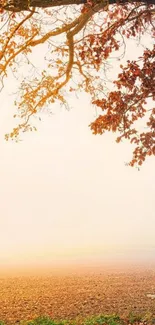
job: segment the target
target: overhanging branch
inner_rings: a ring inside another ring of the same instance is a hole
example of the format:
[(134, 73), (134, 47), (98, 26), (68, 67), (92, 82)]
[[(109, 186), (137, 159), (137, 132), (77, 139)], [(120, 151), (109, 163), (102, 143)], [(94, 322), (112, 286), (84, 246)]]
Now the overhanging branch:
[[(18, 12), (26, 10), (30, 11), (30, 8), (38, 7), (39, 8), (46, 8), (64, 6), (73, 5), (77, 5), (86, 4), (87, 2), (87, 0), (15, 0), (11, 1), (8, 1), (8, 2), (5, 6), (1, 4), (0, 3), (0, 7), (5, 9), (6, 10), (16, 12), (14, 11)], [(128, 0), (109, 0), (109, 5), (116, 4), (125, 5), (123, 4), (130, 3), (144, 3), (150, 5), (155, 4), (155, 0), (142, 0), (144, 1), (138, 0), (132, 0), (134, 1)], [(104, 1), (100, 0), (95, 0), (95, 3), (98, 4)]]

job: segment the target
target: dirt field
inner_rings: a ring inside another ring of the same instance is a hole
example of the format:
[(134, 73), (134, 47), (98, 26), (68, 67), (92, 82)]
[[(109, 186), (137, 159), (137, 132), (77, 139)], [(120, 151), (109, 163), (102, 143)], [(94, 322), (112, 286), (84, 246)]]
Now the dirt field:
[(20, 320), (29, 319), (42, 315), (48, 315), (54, 319), (74, 319), (77, 317), (85, 317), (93, 315), (116, 313), (123, 317), (131, 312), (142, 314), (150, 312), (155, 316), (155, 299), (148, 298), (146, 294), (155, 294), (155, 271), (147, 271), (149, 272), (111, 273), (106, 273), (100, 272), (97, 274), (85, 274), (77, 275), (75, 274), (63, 276), (33, 277), (0, 278), (0, 319), (8, 323), (14, 323)]

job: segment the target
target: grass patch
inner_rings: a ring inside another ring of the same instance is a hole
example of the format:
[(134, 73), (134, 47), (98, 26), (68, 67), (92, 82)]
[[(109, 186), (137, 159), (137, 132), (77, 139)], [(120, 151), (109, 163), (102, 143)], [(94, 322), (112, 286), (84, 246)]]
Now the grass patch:
[(142, 316), (138, 314), (134, 314), (133, 312), (130, 312), (128, 318), (130, 324), (133, 324), (137, 322), (141, 322), (142, 320)]
[[(81, 322), (81, 325), (122, 325), (122, 321), (119, 316), (115, 315), (100, 315), (98, 316), (93, 316), (85, 319)], [(74, 321), (65, 320), (57, 321), (50, 319), (52, 318), (46, 317), (39, 317), (35, 319), (27, 321), (23, 321), (20, 323), (18, 324), (23, 325), (77, 325), (78, 321), (76, 323), (76, 320)], [(6, 324), (1, 324), (4, 325)]]
[[(148, 313), (144, 316), (135, 314), (131, 312), (125, 320), (114, 314), (112, 315), (103, 315), (93, 316), (83, 319), (80, 323), (80, 325), (130, 325), (134, 324), (136, 325), (139, 323), (146, 325), (147, 324), (151, 325), (155, 325), (155, 320), (154, 316), (150, 313)], [(41, 316), (43, 317), (38, 317), (34, 319), (25, 321), (23, 320), (18, 322), (18, 325), (79, 325), (79, 324), (78, 320), (73, 321), (67, 320), (59, 320), (61, 321), (54, 320), (47, 316)], [(0, 325), (9, 325), (3, 321), (0, 321)], [(17, 322), (16, 324), (13, 325), (17, 325)]]
[(94, 316), (85, 320), (82, 325), (104, 325), (102, 324), (111, 325), (118, 325), (122, 324), (122, 322), (119, 316), (118, 316), (114, 314), (115, 315), (104, 315)]
[(24, 322), (20, 323), (20, 325), (74, 325), (75, 323), (70, 321), (64, 320), (57, 321), (50, 318), (51, 317), (42, 316), (44, 317), (39, 317), (33, 320), (26, 321), (22, 321)]

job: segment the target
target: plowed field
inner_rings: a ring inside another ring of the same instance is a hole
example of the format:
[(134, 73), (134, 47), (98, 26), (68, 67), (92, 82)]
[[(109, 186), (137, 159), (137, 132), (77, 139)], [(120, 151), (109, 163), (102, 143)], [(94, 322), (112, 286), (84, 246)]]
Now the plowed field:
[(81, 318), (93, 315), (117, 313), (121, 316), (128, 315), (131, 311), (140, 314), (145, 314), (149, 312), (155, 314), (155, 299), (151, 299), (147, 294), (155, 294), (155, 272), (122, 273), (107, 273), (74, 275), (76, 274), (63, 276), (33, 277), (0, 278), (0, 319), (8, 323), (15, 323), (21, 320), (34, 318), (41, 315), (47, 315), (54, 319), (70, 319)]

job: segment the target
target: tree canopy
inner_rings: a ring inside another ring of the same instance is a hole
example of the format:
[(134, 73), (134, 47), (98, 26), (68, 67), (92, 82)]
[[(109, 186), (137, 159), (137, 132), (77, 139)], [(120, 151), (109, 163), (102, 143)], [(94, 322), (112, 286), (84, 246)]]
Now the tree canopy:
[[(0, 43), (0, 73), (1, 91), (4, 89), (9, 70), (21, 81), (16, 102), (17, 112), (14, 117), (21, 120), (10, 134), (5, 135), (6, 140), (11, 139), (18, 139), (20, 133), (33, 129), (31, 118), (43, 109), (58, 101), (62, 104), (67, 106), (67, 98), (66, 94), (83, 90), (90, 94), (92, 104), (99, 109), (100, 113), (96, 119), (90, 124), (90, 128), (94, 134), (102, 134), (106, 131), (116, 132), (116, 141), (120, 142), (124, 137), (134, 144), (133, 156), (129, 164), (133, 166), (136, 164), (141, 165), (145, 160), (147, 156), (155, 155), (155, 108), (148, 106), (148, 100), (155, 100), (155, 47), (152, 42), (155, 35), (154, 21), (155, 13), (155, 0), (140, 1), (94, 0), (0, 0), (0, 26), (1, 30)], [(134, 60), (127, 60), (126, 65), (120, 64), (120, 72), (116, 80), (112, 80), (112, 91), (107, 88), (107, 82), (106, 72), (108, 68), (108, 61), (113, 53), (117, 54), (120, 61), (125, 54), (127, 39), (141, 40), (143, 34), (152, 38), (149, 48), (143, 45), (143, 54)], [(47, 44), (48, 50), (45, 60), (45, 68), (41, 72), (37, 70), (31, 60), (31, 55), (37, 46), (39, 55), (39, 47), (43, 44)], [(32, 68), (33, 73), (25, 73), (23, 77), (21, 71), (23, 63)], [(143, 121), (143, 129), (139, 128), (139, 121)]]

